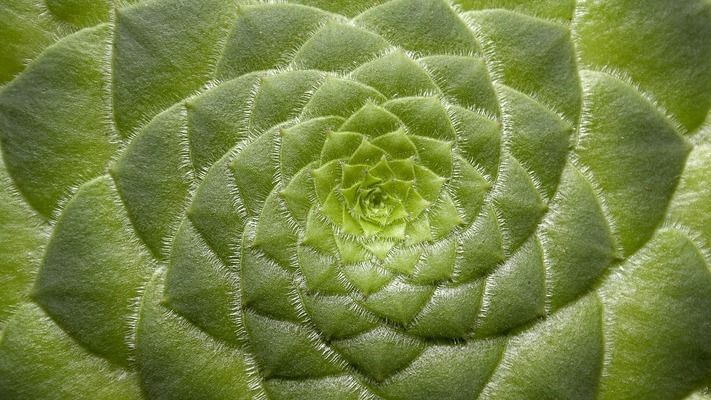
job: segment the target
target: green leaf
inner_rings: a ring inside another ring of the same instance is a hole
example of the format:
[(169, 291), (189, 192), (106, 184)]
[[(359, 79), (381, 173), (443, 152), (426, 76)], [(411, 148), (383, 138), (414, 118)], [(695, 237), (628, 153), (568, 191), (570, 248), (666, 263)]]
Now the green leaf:
[[(650, 93), (676, 117), (687, 130), (693, 131), (703, 123), (711, 105), (711, 98), (708, 94), (711, 89), (711, 43), (707, 39), (711, 33), (711, 4), (706, 1), (696, 0), (682, 1), (663, 0), (644, 4), (633, 1), (622, 1), (604, 5), (586, 0), (581, 5), (575, 28), (578, 36), (582, 61), (588, 65), (613, 68), (629, 75), (644, 90)], [(608, 29), (612, 25), (616, 29)]]
[(523, 246), (504, 264), (488, 277), (482, 301), (481, 317), (477, 324), (476, 332), (478, 336), (487, 336), (506, 331), (519, 325), (530, 321), (544, 314), (545, 290), (545, 275), (542, 251), (537, 239), (533, 238)]
[[(617, 250), (603, 211), (594, 191), (578, 170), (570, 168), (564, 172), (559, 196), (552, 207), (553, 211), (548, 216), (542, 227), (541, 243), (549, 261), (549, 290), (551, 306), (557, 308), (574, 299), (590, 286), (617, 256)], [(589, 240), (595, 245), (583, 245)]]
[(186, 125), (185, 110), (180, 108), (172, 108), (158, 116), (139, 133), (110, 171), (133, 224), (141, 237), (155, 254), (164, 257), (165, 253), (163, 245), (174, 232), (179, 217), (182, 213), (190, 185), (191, 172), (189, 161), (185, 160), (181, 137)]
[(11, 316), (17, 306), (28, 299), (29, 294), (46, 240), (44, 229), (41, 224), (41, 220), (12, 188), (12, 182), (5, 170), (0, 156), (0, 243), (4, 243), (0, 248), (0, 280), (4, 289), (0, 294), (0, 328), (5, 325), (7, 318)]
[[(598, 299), (594, 295), (585, 298), (551, 318), (535, 326), (527, 333), (511, 340), (507, 345), (507, 354), (501, 362), (501, 367), (495, 372), (487, 386), (482, 393), (488, 398), (495, 399), (527, 398), (559, 398), (596, 399), (597, 384), (601, 374), (603, 347), (601, 319), (601, 307)], [(555, 376), (556, 380), (545, 385), (540, 385), (549, 376)]]
[(357, 400), (359, 397), (359, 392), (355, 386), (354, 380), (348, 377), (334, 377), (315, 380), (297, 381), (299, 380), (283, 380), (273, 379), (265, 382), (265, 390), (269, 394), (270, 398), (280, 400), (295, 400), (312, 398), (316, 399), (335, 400)]
[(418, 316), (411, 329), (416, 334), (424, 337), (453, 339), (465, 338), (473, 331), (478, 314), (483, 286), (481, 280), (470, 284), (451, 287), (441, 286), (434, 292), (430, 301)]
[(426, 72), (416, 63), (401, 51), (397, 51), (362, 65), (352, 72), (355, 79), (374, 88), (386, 96), (393, 97), (414, 96), (438, 89), (435, 84)]
[(240, 141), (245, 139), (247, 135), (247, 121), (244, 115), (251, 106), (252, 90), (259, 82), (259, 74), (246, 74), (237, 79), (228, 82), (187, 101), (185, 105), (188, 113), (188, 135), (190, 147), (190, 155), (195, 169), (199, 170), (207, 168), (219, 159)]
[(215, 58), (220, 50), (216, 43), (227, 35), (226, 31), (236, 11), (233, 3), (216, 0), (188, 4), (173, 0), (147, 2), (138, 6), (117, 10), (115, 19), (114, 48), (112, 64), (113, 76), (112, 85), (113, 113), (118, 129), (124, 136), (128, 136), (145, 121), (176, 102), (196, 91), (211, 78), (214, 71), (214, 62), (207, 61)]
[(534, 2), (526, 0), (455, 0), (454, 2), (465, 10), (496, 9), (498, 8), (507, 9), (543, 18), (558, 19), (568, 21), (573, 19), (576, 8), (576, 0), (539, 0)]
[(176, 235), (170, 258), (170, 266), (165, 279), (163, 302), (196, 325), (213, 336), (228, 342), (238, 342), (236, 321), (233, 315), (237, 296), (234, 284), (236, 278), (234, 273), (218, 260), (190, 223), (186, 220), (181, 225)]
[[(711, 369), (708, 311), (711, 306), (711, 299), (708, 295), (711, 284), (709, 265), (693, 242), (682, 233), (672, 230), (662, 230), (638, 253), (630, 258), (615, 280), (611, 280), (601, 290), (602, 301), (608, 311), (603, 331), (608, 331), (607, 344), (611, 349), (600, 386), (600, 398), (625, 397), (644, 397), (652, 399), (675, 398), (684, 396), (690, 388), (698, 387), (707, 382)], [(656, 365), (655, 369), (646, 368), (647, 365)], [(666, 284), (662, 287), (658, 286), (660, 281)], [(648, 332), (654, 328), (654, 335)], [(623, 296), (618, 293), (629, 293)]]
[(433, 76), (438, 85), (444, 94), (451, 97), (462, 107), (472, 107), (480, 109), (495, 115), (499, 114), (499, 104), (487, 70), (487, 66), (484, 60), (478, 57), (471, 57), (448, 55), (450, 56), (432, 56), (421, 59)]
[(327, 24), (307, 40), (299, 49), (292, 61), (304, 69), (317, 69), (325, 71), (347, 71), (372, 58), (387, 47), (388, 43), (380, 36), (352, 26), (340, 24)]
[(226, 264), (233, 254), (240, 241), (244, 224), (244, 217), (240, 212), (240, 206), (237, 202), (234, 193), (235, 183), (228, 164), (230, 158), (226, 157), (219, 161), (210, 169), (193, 196), (191, 204), (186, 213), (193, 225), (221, 260)]
[(383, 329), (378, 329), (363, 334), (356, 337), (334, 342), (334, 348), (346, 358), (352, 364), (363, 371), (377, 381), (381, 381), (411, 362), (422, 350), (425, 345), (403, 335)]
[(131, 329), (130, 314), (135, 298), (139, 296), (140, 288), (152, 270), (152, 262), (145, 249), (127, 226), (127, 217), (117, 203), (117, 195), (108, 177), (101, 177), (87, 183), (66, 206), (53, 233), (33, 290), (33, 298), (78, 341), (92, 351), (115, 363), (127, 366), (130, 350), (125, 340)]
[(218, 79), (225, 79), (236, 78), (248, 72), (272, 69), (282, 64), (282, 59), (294, 48), (305, 41), (326, 15), (318, 9), (288, 4), (274, 4), (270, 5), (243, 6), (238, 9), (237, 17), (234, 22), (234, 28), (227, 40), (215, 74)]
[(664, 116), (630, 86), (604, 73), (586, 73), (584, 77), (587, 87), (585, 125), (577, 151), (583, 163), (589, 167), (592, 174), (602, 189), (626, 254), (632, 253), (648, 240), (663, 217), (666, 207), (676, 186), (687, 156), (691, 148), (690, 144), (678, 134)]
[(164, 399), (189, 399), (200, 398), (212, 400), (223, 399), (250, 399), (254, 394), (249, 385), (249, 372), (251, 364), (244, 351), (234, 348), (226, 347), (174, 315), (166, 312), (160, 306), (160, 293), (162, 289), (162, 272), (158, 271), (147, 284), (136, 329), (136, 359), (141, 371), (142, 392), (151, 398)]
[(358, 21), (363, 23), (404, 49), (421, 53), (431, 53), (437, 54), (478, 52), (478, 45), (473, 34), (461, 18), (444, 1), (410, 0), (394, 0), (380, 6), (374, 7), (359, 16)]
[(483, 35), (490, 44), (492, 55), (501, 69), (502, 78), (504, 83), (520, 91), (533, 94), (544, 105), (548, 105), (572, 122), (577, 122), (580, 109), (580, 86), (571, 34), (567, 26), (502, 10), (487, 10), (469, 14), (479, 25)]
[(71, 24), (78, 27), (91, 26), (108, 20), (112, 4), (109, 0), (46, 0), (45, 3), (48, 10), (54, 17), (63, 22)]
[(490, 375), (496, 364), (501, 350), (500, 343), (493, 341), (475, 341), (462, 345), (438, 346), (429, 346), (419, 358), (399, 374), (388, 381), (381, 390), (389, 398), (401, 400), (423, 400), (435, 398), (444, 398), (456, 400), (468, 399), (472, 393), (478, 393), (486, 382), (486, 377)]
[(70, 35), (49, 48), (20, 76), (0, 91), (0, 141), (7, 169), (32, 207), (45, 217), (49, 217), (60, 202), (66, 198), (71, 190), (81, 183), (102, 173), (117, 147), (109, 126), (110, 108), (105, 99), (106, 78), (103, 68), (106, 45), (110, 32), (107, 26), (102, 25)]
[(52, 35), (57, 28), (57, 24), (50, 19), (43, 17), (40, 5), (23, 0), (9, 0), (0, 5), (0, 19), (4, 22), (0, 27), (0, 36), (3, 40), (0, 44), (0, 84), (10, 81), (15, 75), (25, 69), (25, 60), (31, 59), (35, 57), (54, 41)]
[(706, 244), (711, 243), (711, 187), (708, 183), (711, 172), (711, 143), (702, 143), (694, 148), (689, 155), (686, 165), (670, 207), (669, 216), (673, 221), (678, 222), (692, 229), (697, 233), (701, 235)]
[[(248, 314), (245, 321), (246, 328), (251, 340), (252, 353), (261, 366), (260, 375), (270, 378), (289, 378), (293, 379), (313, 378), (337, 374), (340, 370), (339, 366), (329, 359), (322, 349), (318, 348), (303, 327), (297, 324), (279, 321), (260, 316)], [(299, 357), (293, 357), (296, 353)]]
[(9, 399), (34, 398), (38, 399), (84, 397), (90, 397), (100, 400), (136, 400), (142, 398), (136, 377), (132, 375), (127, 375), (125, 370), (115, 369), (107, 361), (98, 359), (79, 345), (35, 305), (25, 304), (20, 307), (15, 316), (5, 328), (0, 345), (0, 395)]

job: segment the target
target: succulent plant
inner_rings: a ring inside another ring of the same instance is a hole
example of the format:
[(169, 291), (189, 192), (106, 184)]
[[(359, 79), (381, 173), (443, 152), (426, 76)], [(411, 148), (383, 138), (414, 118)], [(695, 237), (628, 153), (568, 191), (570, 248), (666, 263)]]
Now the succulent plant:
[(0, 399), (27, 399), (710, 399), (711, 371), (711, 3), (707, 0), (464, 0), (244, 1), (222, 0), (6, 0), (0, 8)]

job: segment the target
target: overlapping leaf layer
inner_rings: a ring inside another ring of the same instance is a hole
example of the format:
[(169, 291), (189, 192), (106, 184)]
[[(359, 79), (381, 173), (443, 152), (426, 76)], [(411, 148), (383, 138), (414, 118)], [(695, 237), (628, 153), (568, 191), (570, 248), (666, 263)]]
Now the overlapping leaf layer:
[(46, 0), (41, 7), (30, 1), (12, 0), (0, 6), (0, 83), (0, 183), (0, 399), (704, 399), (711, 376), (711, 131), (706, 124), (711, 104), (711, 3), (705, 0), (610, 1), (392, 0), (258, 2), (153, 0), (121, 1)]

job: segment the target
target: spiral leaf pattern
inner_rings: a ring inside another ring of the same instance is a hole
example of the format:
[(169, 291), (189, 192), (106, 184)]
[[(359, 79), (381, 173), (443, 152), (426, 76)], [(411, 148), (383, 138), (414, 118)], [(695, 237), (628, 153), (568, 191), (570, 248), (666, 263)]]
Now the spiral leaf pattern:
[(711, 382), (711, 136), (708, 123), (711, 98), (711, 5), (707, 0), (608, 1), (402, 0), (322, 1), (121, 1), (47, 0), (43, 6), (12, 0), (2, 6), (0, 89), (0, 283), (0, 399), (705, 399)]

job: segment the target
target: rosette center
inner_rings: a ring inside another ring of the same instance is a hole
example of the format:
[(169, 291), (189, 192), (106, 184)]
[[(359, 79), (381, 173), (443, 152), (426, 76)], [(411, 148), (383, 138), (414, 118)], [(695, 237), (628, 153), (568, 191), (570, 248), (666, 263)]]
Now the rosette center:
[[(344, 132), (333, 133), (325, 143), (324, 154), (330, 154), (334, 144), (352, 143), (352, 153), (327, 161), (319, 168), (313, 171), (313, 176), (318, 192), (324, 193), (321, 212), (346, 234), (365, 238), (376, 237), (398, 240), (404, 240), (413, 229), (412, 225), (431, 204), (439, 192), (443, 179), (419, 164), (416, 147), (404, 131), (395, 131), (375, 138)], [(425, 189), (429, 193), (421, 193), (421, 189)]]
[(347, 233), (356, 234), (362, 233), (368, 236), (380, 234), (392, 238), (404, 238), (407, 222), (418, 216), (428, 204), (416, 191), (414, 182), (410, 176), (397, 176), (387, 159), (383, 157), (373, 168), (363, 165), (345, 165), (342, 182), (354, 182), (354, 177), (348, 175), (361, 171), (361, 179), (356, 181), (349, 187), (339, 189), (343, 199), (343, 213), (344, 229)]

